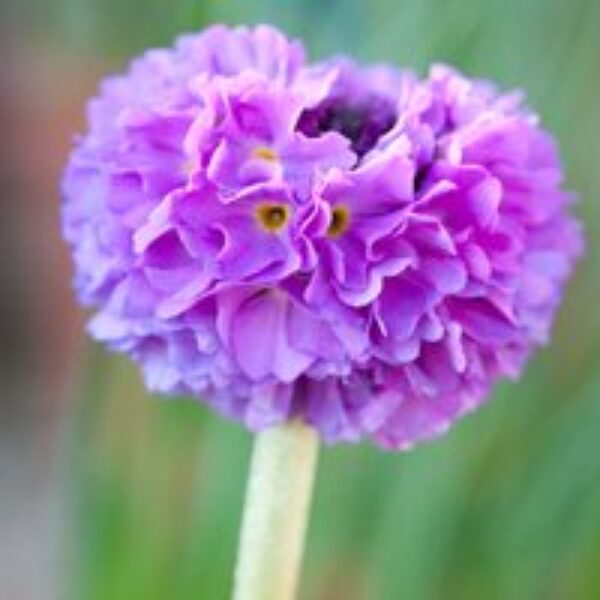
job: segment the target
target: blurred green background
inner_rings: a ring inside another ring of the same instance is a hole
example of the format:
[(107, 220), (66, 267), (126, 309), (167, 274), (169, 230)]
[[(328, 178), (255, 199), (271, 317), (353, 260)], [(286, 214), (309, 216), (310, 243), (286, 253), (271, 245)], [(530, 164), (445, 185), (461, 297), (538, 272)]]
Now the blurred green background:
[(12, 3), (2, 0), (0, 7), (0, 189), (2, 196), (0, 330), (0, 598), (8, 600), (218, 600), (228, 598), (251, 439), (248, 433), (189, 401), (165, 402), (148, 398), (132, 366), (83, 341), (83, 315), (76, 309), (69, 287), (70, 265), (58, 231), (58, 180), (73, 133), (83, 128), (83, 104), (102, 75), (123, 68), (128, 58), (148, 46), (168, 45), (175, 34), (216, 22), (241, 23), (270, 22), (305, 40), (313, 58), (346, 51), (366, 61), (389, 60), (423, 70), (434, 60), (449, 61), (473, 75), (495, 78), (505, 87), (523, 87), (550, 130), (560, 138), (570, 186), (582, 196), (577, 209), (587, 224), (588, 253), (568, 291), (550, 347), (537, 354), (519, 385), (502, 384), (487, 407), (458, 425), (449, 436), (406, 455), (385, 454), (365, 445), (328, 448), (322, 452), (300, 598), (313, 600), (546, 599), (599, 599), (600, 593), (600, 313), (597, 304), (600, 293), (600, 201), (600, 2), (593, 0), (373, 0), (360, 2), (316, 0), (234, 2), (191, 0), (52, 0)]

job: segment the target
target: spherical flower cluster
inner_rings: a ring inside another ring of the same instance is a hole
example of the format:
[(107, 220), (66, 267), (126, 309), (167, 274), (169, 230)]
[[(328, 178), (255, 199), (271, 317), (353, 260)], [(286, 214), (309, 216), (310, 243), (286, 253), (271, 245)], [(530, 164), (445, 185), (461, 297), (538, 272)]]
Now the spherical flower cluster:
[(328, 442), (369, 437), (383, 447), (401, 449), (441, 433), (457, 418), (482, 403), (496, 379), (517, 376), (532, 348), (546, 341), (562, 287), (582, 246), (578, 224), (566, 212), (572, 196), (561, 188), (561, 168), (553, 139), (539, 127), (536, 115), (521, 107), (519, 94), (499, 95), (490, 84), (472, 80), (445, 66), (434, 66), (426, 79), (387, 66), (363, 67), (344, 57), (309, 66), (301, 46), (270, 27), (228, 29), (217, 25), (198, 35), (182, 37), (172, 49), (147, 51), (124, 75), (107, 79), (89, 107), (89, 128), (73, 151), (64, 179), (63, 226), (76, 263), (76, 288), (81, 301), (97, 310), (90, 324), (91, 335), (140, 363), (148, 387), (159, 392), (192, 395), (256, 431), (295, 416), (313, 424)]

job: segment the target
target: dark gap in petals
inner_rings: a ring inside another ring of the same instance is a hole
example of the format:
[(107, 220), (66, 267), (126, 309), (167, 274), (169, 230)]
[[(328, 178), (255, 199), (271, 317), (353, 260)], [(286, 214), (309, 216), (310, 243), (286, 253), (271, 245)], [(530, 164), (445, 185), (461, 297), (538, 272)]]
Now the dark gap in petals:
[(369, 152), (383, 135), (392, 128), (396, 120), (396, 114), (392, 104), (386, 99), (374, 96), (367, 100), (355, 103), (349, 102), (342, 98), (332, 98), (324, 101), (316, 107), (306, 110), (301, 114), (296, 129), (308, 137), (318, 137), (323, 134), (331, 131), (339, 133), (351, 141), (351, 148), (360, 157)]

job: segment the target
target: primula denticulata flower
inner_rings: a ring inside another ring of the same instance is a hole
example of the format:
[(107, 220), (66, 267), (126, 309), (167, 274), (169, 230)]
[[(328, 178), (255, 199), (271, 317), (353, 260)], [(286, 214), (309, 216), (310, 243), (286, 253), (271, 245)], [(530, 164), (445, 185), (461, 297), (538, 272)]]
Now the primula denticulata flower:
[(563, 286), (582, 247), (580, 228), (567, 212), (573, 196), (562, 189), (562, 172), (555, 144), (517, 94), (500, 95), (490, 83), (471, 80), (447, 66), (434, 66), (425, 78), (389, 66), (363, 67), (345, 58), (307, 65), (301, 45), (267, 26), (231, 29), (219, 26), (179, 39), (173, 49), (148, 51), (123, 75), (106, 79), (89, 106), (89, 128), (74, 149), (64, 179), (63, 230), (76, 262), (76, 289), (82, 302), (96, 309), (89, 327), (92, 336), (139, 362), (149, 388), (162, 393), (191, 395), (256, 431), (297, 416), (314, 426), (328, 442), (370, 438), (383, 447), (401, 449), (444, 432), (455, 419), (481, 404), (499, 377), (517, 377), (532, 349), (546, 341)]

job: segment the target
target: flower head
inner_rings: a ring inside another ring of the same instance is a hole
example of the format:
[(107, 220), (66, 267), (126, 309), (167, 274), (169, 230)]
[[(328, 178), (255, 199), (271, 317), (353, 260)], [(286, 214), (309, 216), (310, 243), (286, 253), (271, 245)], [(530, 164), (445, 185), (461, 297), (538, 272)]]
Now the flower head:
[(435, 66), (426, 79), (389, 67), (362, 68), (346, 58), (307, 66), (302, 48), (272, 28), (260, 26), (253, 29), (216, 27), (180, 39), (172, 50), (151, 50), (135, 61), (127, 74), (106, 80), (89, 109), (89, 132), (78, 140), (64, 177), (63, 231), (74, 255), (78, 297), (97, 311), (90, 324), (91, 335), (137, 360), (151, 390), (194, 395), (219, 411), (257, 430), (298, 415), (315, 426), (328, 442), (369, 437), (384, 447), (401, 449), (445, 431), (456, 418), (482, 404), (495, 380), (517, 376), (534, 347), (545, 342), (566, 280), (581, 249), (580, 228), (567, 212), (572, 196), (562, 188), (562, 172), (554, 142), (517, 95), (499, 95), (491, 84), (474, 81), (447, 67)]

